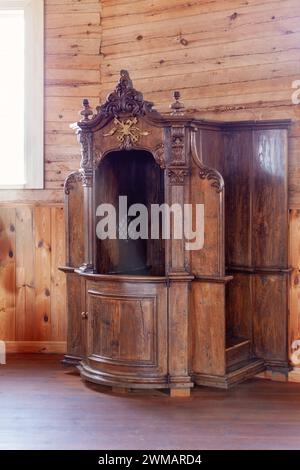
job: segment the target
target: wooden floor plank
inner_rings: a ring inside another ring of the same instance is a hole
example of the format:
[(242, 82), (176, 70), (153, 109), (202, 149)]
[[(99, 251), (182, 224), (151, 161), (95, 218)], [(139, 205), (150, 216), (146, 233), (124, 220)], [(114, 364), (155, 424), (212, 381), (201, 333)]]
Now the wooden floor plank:
[(72, 369), (63, 369), (59, 362), (61, 356), (32, 354), (22, 355), (15, 354), (8, 357), (7, 366), (0, 366), (1, 400), (0, 449), (9, 449), (182, 449), (300, 449), (300, 384), (290, 383), (277, 383), (260, 379), (253, 379), (228, 391), (199, 387), (192, 390), (191, 397), (170, 398), (164, 391), (130, 392), (126, 394), (113, 393), (110, 389), (86, 387)]

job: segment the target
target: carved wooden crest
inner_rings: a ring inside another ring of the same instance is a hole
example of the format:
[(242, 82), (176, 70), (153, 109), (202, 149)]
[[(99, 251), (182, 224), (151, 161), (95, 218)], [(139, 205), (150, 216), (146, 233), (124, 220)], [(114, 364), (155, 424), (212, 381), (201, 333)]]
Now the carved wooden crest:
[(149, 112), (153, 112), (153, 103), (144, 100), (142, 93), (134, 89), (128, 71), (124, 70), (120, 70), (120, 79), (114, 91), (109, 94), (104, 104), (98, 107), (97, 108), (97, 113), (106, 116), (104, 117), (115, 116), (119, 116), (120, 113), (127, 113), (135, 116), (140, 115), (144, 115)]

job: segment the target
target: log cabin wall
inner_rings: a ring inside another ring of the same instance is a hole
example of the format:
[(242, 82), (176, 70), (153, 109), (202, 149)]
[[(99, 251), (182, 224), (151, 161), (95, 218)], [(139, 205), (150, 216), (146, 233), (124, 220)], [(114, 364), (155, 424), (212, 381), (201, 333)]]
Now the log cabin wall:
[(100, 3), (96, 0), (45, 0), (45, 190), (20, 190), (0, 191), (0, 339), (7, 340), (8, 351), (21, 352), (64, 352), (66, 336), (65, 277), (56, 267), (65, 263), (63, 204), (63, 184), (65, 176), (78, 167), (80, 159), (78, 142), (68, 125), (77, 119), (82, 99), (88, 95), (93, 105), (98, 103), (99, 84), (100, 42), (101, 33), (100, 22)]
[[(181, 89), (183, 102), (201, 117), (228, 121), (254, 119), (277, 119), (290, 118), (294, 121), (289, 138), (289, 194), (291, 251), (290, 262), (293, 267), (291, 286), (290, 341), (300, 338), (300, 156), (300, 106), (292, 104), (292, 82), (300, 79), (300, 7), (299, 0), (214, 0), (100, 0), (45, 0), (45, 43), (45, 191), (0, 191), (1, 200), (10, 201), (15, 210), (26, 201), (34, 211), (38, 201), (44, 207), (61, 207), (63, 181), (66, 174), (77, 167), (79, 162), (78, 145), (67, 125), (75, 120), (83, 97), (89, 97), (93, 106), (115, 86), (121, 68), (128, 69), (136, 87), (144, 92), (145, 98), (158, 104), (161, 111), (167, 110), (173, 89)], [(26, 310), (32, 324), (32, 331), (40, 331), (37, 338), (43, 340), (42, 331), (35, 327), (36, 316), (30, 317), (34, 302), (27, 301)], [(6, 331), (8, 319), (3, 313), (1, 305), (0, 331)], [(5, 303), (12, 302), (12, 293), (4, 294)], [(59, 321), (64, 325), (65, 315), (62, 308)], [(58, 338), (47, 333), (47, 340), (54, 341)], [(54, 247), (56, 234), (52, 231), (51, 243)], [(18, 237), (18, 225), (13, 236)], [(31, 246), (35, 246), (33, 235)], [(38, 283), (36, 275), (33, 282)], [(64, 287), (60, 286), (62, 296)]]

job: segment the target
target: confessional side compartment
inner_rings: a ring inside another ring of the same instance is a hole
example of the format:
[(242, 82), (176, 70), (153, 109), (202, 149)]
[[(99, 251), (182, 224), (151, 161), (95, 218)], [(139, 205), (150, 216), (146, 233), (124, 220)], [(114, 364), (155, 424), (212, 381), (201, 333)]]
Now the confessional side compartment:
[(229, 370), (238, 364), (255, 358), (253, 351), (253, 308), (252, 304), (253, 290), (251, 272), (252, 261), (251, 246), (252, 242), (251, 229), (252, 219), (251, 221), (252, 202), (250, 196), (252, 189), (251, 175), (253, 171), (252, 151), (252, 130), (246, 128), (237, 133), (229, 130), (223, 134), (224, 144), (223, 150), (224, 164), (224, 177), (226, 189), (225, 198), (225, 260), (227, 271), (233, 278), (226, 286), (226, 324), (228, 356), (227, 366)]
[(167, 287), (165, 278), (140, 276), (88, 275), (83, 275), (86, 280), (88, 339), (87, 354), (85, 360), (81, 362), (80, 369), (82, 378), (86, 380), (115, 387), (136, 388), (166, 388), (168, 384), (167, 323)]
[(254, 179), (253, 192), (252, 236), (253, 240), (253, 264), (255, 271), (253, 278), (253, 314), (254, 352), (264, 358), (268, 369), (274, 374), (274, 378), (278, 377), (278, 373), (287, 380), (289, 370), (288, 353), (289, 347), (288, 343), (289, 285), (290, 272), (288, 257), (288, 192), (287, 185), (288, 163), (288, 126), (286, 122), (267, 129), (256, 128), (253, 132), (253, 175)]
[(224, 176), (226, 188), (225, 214), (226, 226), (226, 272), (234, 278), (226, 287), (226, 329), (230, 336), (246, 342), (240, 346), (241, 352), (249, 351), (249, 357), (263, 359), (266, 366), (276, 372), (281, 370), (286, 376), (288, 370), (287, 357), (288, 286), (289, 279), (288, 258), (288, 245), (287, 167), (287, 123), (270, 122), (266, 123), (231, 124), (227, 125), (224, 134)]
[(206, 158), (206, 139), (210, 139), (212, 149), (209, 153), (212, 159), (215, 159), (219, 151), (220, 138), (218, 130), (208, 130), (199, 128), (191, 134), (191, 151), (192, 155), (191, 168), (191, 202), (194, 208), (198, 203), (204, 205), (204, 244), (201, 249), (191, 251), (191, 272), (196, 278), (192, 281), (190, 303), (190, 365), (193, 381), (199, 385), (219, 386), (226, 372), (225, 353), (225, 312), (224, 308), (225, 300), (224, 285), (226, 281), (224, 273), (224, 240), (223, 199), (224, 195), (223, 180), (221, 174), (209, 166), (210, 162)]
[[(224, 143), (222, 129), (202, 129), (195, 140), (198, 159), (194, 158), (192, 178), (193, 186), (197, 189), (191, 193), (195, 203), (204, 202), (205, 214), (205, 236), (203, 249), (199, 252), (192, 252), (192, 268), (196, 278), (193, 283), (191, 304), (192, 320), (192, 348), (193, 352), (191, 365), (196, 383), (201, 384), (227, 388), (252, 376), (264, 368), (263, 361), (254, 357), (252, 353), (252, 311), (249, 304), (248, 284), (235, 272), (225, 273), (225, 251), (227, 256), (227, 245), (225, 241), (225, 226), (227, 222), (225, 215), (228, 211), (227, 203), (230, 197), (230, 187), (228, 196), (227, 192), (226, 177), (224, 182), (221, 173), (225, 175), (229, 169), (224, 167)], [(239, 212), (230, 198), (231, 203), (230, 212), (235, 215)], [(241, 304), (238, 313), (232, 307), (236, 301)], [(226, 236), (230, 243), (234, 243), (226, 232)], [(245, 235), (238, 233), (241, 238)]]
[(80, 171), (75, 171), (68, 176), (64, 184), (65, 201), (64, 205), (66, 238), (66, 266), (59, 268), (66, 273), (67, 317), (67, 351), (64, 358), (63, 363), (73, 365), (77, 365), (85, 355), (86, 351), (86, 326), (83, 320), (86, 309), (85, 300), (85, 281), (79, 277), (75, 271), (84, 262), (84, 242), (83, 219), (83, 198), (82, 175)]

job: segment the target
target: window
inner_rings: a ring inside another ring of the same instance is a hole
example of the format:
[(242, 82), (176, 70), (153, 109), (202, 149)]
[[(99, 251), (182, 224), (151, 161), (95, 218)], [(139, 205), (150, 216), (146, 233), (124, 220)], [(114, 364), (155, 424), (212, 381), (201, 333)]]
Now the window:
[(0, 59), (1, 63), (0, 84), (0, 101), (2, 110), (0, 114), (0, 188), (43, 188), (43, 0), (0, 0)]

